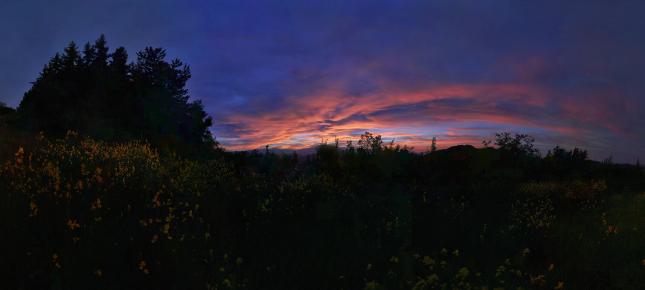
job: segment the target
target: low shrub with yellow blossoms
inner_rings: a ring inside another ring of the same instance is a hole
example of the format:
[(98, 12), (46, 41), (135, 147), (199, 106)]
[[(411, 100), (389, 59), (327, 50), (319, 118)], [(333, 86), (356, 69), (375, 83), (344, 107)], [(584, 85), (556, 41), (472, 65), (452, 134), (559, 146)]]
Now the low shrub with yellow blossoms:
[[(218, 266), (220, 261), (198, 262), (208, 257), (203, 236), (207, 228), (200, 216), (199, 197), (205, 193), (204, 187), (208, 182), (205, 170), (194, 162), (174, 157), (164, 159), (146, 143), (132, 142), (112, 144), (81, 137), (70, 131), (64, 139), (52, 140), (39, 136), (32, 148), (19, 148), (13, 158), (0, 167), (0, 176), (7, 192), (5, 205), (15, 211), (5, 212), (17, 225), (14, 235), (16, 251), (8, 259), (34, 266), (27, 270), (36, 273), (51, 273), (46, 275), (36, 274), (33, 283), (45, 283), (52, 277), (78, 289), (95, 286), (106, 277), (120, 277), (129, 281), (155, 281), (162, 285), (167, 277), (154, 271), (174, 266), (178, 260), (186, 259), (185, 265), (197, 265), (183, 269), (176, 274), (188, 277), (196, 273), (207, 273), (209, 268)], [(70, 273), (86, 273), (88, 278), (70, 279)], [(46, 260), (55, 267), (38, 267)], [(143, 257), (138, 262), (129, 260), (131, 256)], [(204, 280), (214, 279), (205, 276)]]

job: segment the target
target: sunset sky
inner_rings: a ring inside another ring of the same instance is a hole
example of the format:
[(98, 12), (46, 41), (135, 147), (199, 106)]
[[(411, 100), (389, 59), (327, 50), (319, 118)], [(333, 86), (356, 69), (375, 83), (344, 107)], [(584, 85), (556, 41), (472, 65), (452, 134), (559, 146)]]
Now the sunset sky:
[(355, 139), (366, 130), (414, 147), (420, 151), (427, 150), (434, 135), (440, 148), (462, 143), (480, 146), (482, 140), (501, 130), (533, 134), (543, 154), (554, 145), (587, 148), (595, 160), (611, 156), (621, 162), (635, 162), (638, 157), (645, 159), (645, 1), (519, 1), (515, 0), (375, 1), (161, 1), (59, 1), (1, 0), (0, 5), (0, 100), (15, 107), (47, 61), (70, 41), (82, 44), (104, 33), (111, 48), (125, 45), (131, 56), (147, 45), (167, 48), (169, 56), (179, 58), (191, 66), (193, 75), (189, 85), (191, 97), (202, 100), (214, 120), (213, 134), (229, 150), (256, 149), (267, 144), (274, 148), (297, 149), (314, 146), (325, 139)]

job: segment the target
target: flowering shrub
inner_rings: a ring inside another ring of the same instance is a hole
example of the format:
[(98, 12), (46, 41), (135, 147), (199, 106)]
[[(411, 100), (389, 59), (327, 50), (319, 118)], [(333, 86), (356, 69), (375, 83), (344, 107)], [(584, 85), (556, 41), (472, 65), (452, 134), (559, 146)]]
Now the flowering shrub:
[[(235, 153), (188, 159), (167, 152), (160, 154), (144, 142), (109, 143), (83, 138), (70, 131), (64, 139), (50, 140), (42, 136), (17, 148), (0, 164), (0, 249), (0, 272), (7, 274), (2, 289), (415, 289), (587, 289), (600, 285), (605, 289), (637, 289), (643, 283), (642, 212), (645, 199), (606, 189), (617, 180), (571, 179), (530, 178), (510, 181), (498, 172), (463, 173), (469, 157), (462, 154), (457, 165), (452, 157), (434, 159), (441, 151), (422, 156), (387, 148), (371, 152), (357, 150), (300, 159), (294, 155)], [(439, 250), (445, 247), (461, 250)]]
[[(365, 283), (364, 289), (402, 289), (423, 290), (446, 289), (532, 289), (551, 289), (565, 283), (557, 279), (557, 275), (553, 273), (554, 268), (553, 264), (534, 270), (538, 272), (534, 273), (526, 269), (524, 262), (531, 251), (527, 248), (522, 250), (516, 259), (505, 259), (494, 268), (481, 271), (469, 264), (461, 252), (455, 249), (451, 251), (444, 248), (434, 253), (426, 255), (413, 254), (410, 262), (415, 269), (416, 277), (406, 282), (404, 286), (393, 286), (392, 281), (388, 281), (391, 277), (402, 276), (396, 272), (402, 268), (397, 265), (400, 260), (396, 257), (391, 257), (390, 262), (392, 269), (385, 278), (370, 280)], [(367, 272), (371, 269), (372, 264), (368, 264)]]
[[(0, 170), (9, 203), (14, 208), (7, 219), (17, 224), (8, 227), (15, 229), (13, 260), (27, 260), (22, 271), (31, 275), (27, 285), (50, 284), (48, 280), (70, 286), (95, 285), (108, 278), (121, 277), (136, 284), (152, 281), (171, 283), (179, 277), (196, 274), (209, 269), (192, 266), (201, 264), (196, 262), (214, 254), (205, 244), (209, 238), (207, 227), (201, 218), (200, 198), (205, 194), (206, 186), (213, 181), (206, 176), (207, 171), (196, 162), (174, 158), (163, 160), (149, 145), (139, 142), (112, 144), (81, 138), (71, 131), (64, 139), (49, 141), (40, 135), (32, 152), (20, 147), (12, 159), (5, 163)], [(181, 260), (189, 268), (172, 270), (178, 277), (169, 277), (158, 273), (166, 273)]]

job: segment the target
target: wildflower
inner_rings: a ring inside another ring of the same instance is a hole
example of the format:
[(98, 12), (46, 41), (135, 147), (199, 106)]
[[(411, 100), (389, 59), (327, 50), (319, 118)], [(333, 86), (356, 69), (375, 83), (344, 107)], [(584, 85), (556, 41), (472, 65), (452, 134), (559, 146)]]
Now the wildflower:
[(166, 234), (167, 235), (169, 234), (170, 226), (171, 225), (167, 223), (163, 225), (162, 228), (162, 233)]
[(469, 273), (469, 271), (467, 267), (463, 267), (459, 269), (456, 275), (455, 274), (456, 279), (460, 280), (464, 280), (468, 277)]
[(428, 266), (430, 266), (434, 265), (435, 261), (430, 257), (428, 256), (424, 256), (422, 262), (424, 264)]
[(496, 272), (495, 277), (499, 277), (503, 275), (506, 271), (506, 267), (504, 265), (500, 265), (496, 270)]
[(435, 283), (439, 282), (439, 276), (436, 274), (432, 274), (426, 278), (427, 283), (431, 285), (435, 284)]
[(76, 188), (78, 191), (82, 191), (84, 189), (84, 185), (82, 180), (78, 180), (76, 184)]
[(375, 281), (371, 281), (367, 283), (366, 284), (364, 289), (367, 290), (374, 289), (378, 289), (379, 285), (380, 284)]
[(227, 278), (226, 277), (223, 281), (223, 285), (224, 285), (229, 288), (232, 288), (233, 286), (232, 282)]
[(23, 162), (24, 155), (24, 151), (23, 147), (19, 147), (18, 151), (15, 154), (16, 161), (15, 159), (16, 166), (17, 165), (21, 165)]
[(67, 225), (70, 230), (74, 230), (80, 228), (80, 225), (77, 220), (73, 219), (71, 219), (67, 221)]
[(98, 167), (95, 170), (95, 172), (93, 178), (94, 179), (96, 183), (101, 184), (103, 181), (103, 179), (101, 175), (102, 173), (102, 169)]
[(30, 212), (29, 216), (32, 217), (37, 215), (38, 213), (38, 208), (37, 204), (33, 201), (30, 201), (29, 208), (30, 206)]
[(102, 206), (100, 198), (97, 198), (91, 205), (91, 209), (93, 210), (98, 209), (100, 209)]
[(58, 254), (56, 253), (55, 252), (52, 256), (52, 262), (56, 268), (61, 268), (60, 262), (60, 258)]
[(531, 284), (542, 287), (546, 282), (545, 277), (544, 275), (532, 276), (531, 274), (530, 278), (529, 276)]
[(149, 271), (147, 267), (147, 264), (145, 260), (141, 260), (138, 265), (139, 270), (143, 271), (146, 275), (147, 273), (148, 275)]
[(87, 172), (86, 165), (83, 163), (81, 163), (80, 166), (81, 175), (86, 176), (90, 173)]
[(160, 193), (161, 192), (157, 192), (153, 198), (152, 203), (153, 201), (153, 207), (159, 207), (161, 206)]

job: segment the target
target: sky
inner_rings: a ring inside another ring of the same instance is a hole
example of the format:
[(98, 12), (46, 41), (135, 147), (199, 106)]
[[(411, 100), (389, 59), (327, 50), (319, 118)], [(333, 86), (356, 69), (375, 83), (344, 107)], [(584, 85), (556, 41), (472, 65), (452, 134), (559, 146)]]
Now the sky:
[(638, 158), (645, 160), (645, 40), (645, 0), (582, 1), (452, 0), (397, 1), (276, 1), (175, 1), (155, 0), (71, 1), (1, 0), (0, 8), (0, 101), (15, 107), (47, 61), (70, 41), (82, 44), (104, 34), (112, 48), (124, 45), (131, 55), (147, 46), (166, 48), (169, 56), (180, 59), (191, 66), (193, 76), (188, 85), (191, 98), (202, 100), (214, 123), (211, 132), (229, 150), (264, 148), (303, 149), (338, 138), (343, 143), (369, 131), (421, 151), (427, 150), (434, 136), (440, 148), (461, 144), (481, 145), (481, 141), (502, 130), (533, 135), (543, 154), (555, 145), (587, 149), (593, 159), (601, 160), (611, 156), (616, 161), (633, 163)]

